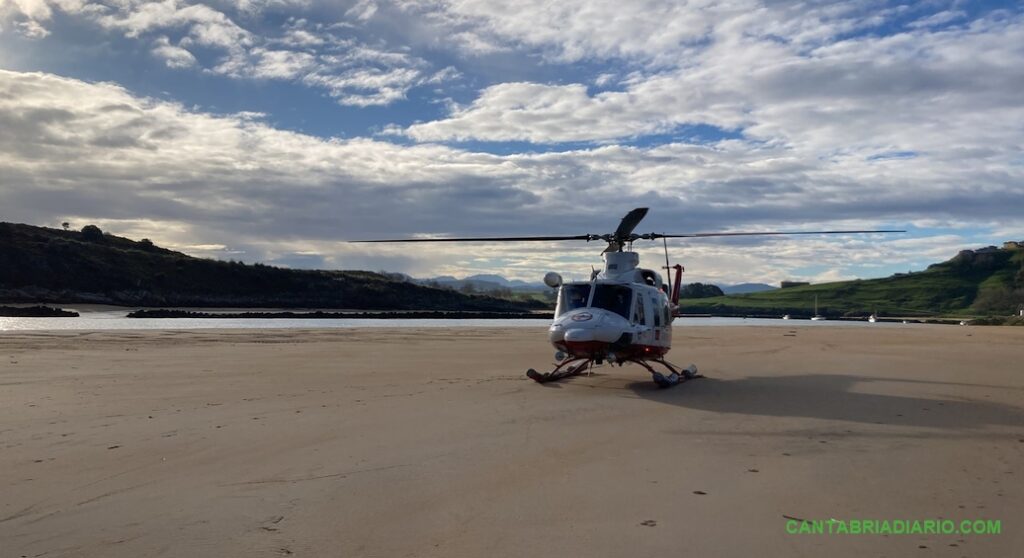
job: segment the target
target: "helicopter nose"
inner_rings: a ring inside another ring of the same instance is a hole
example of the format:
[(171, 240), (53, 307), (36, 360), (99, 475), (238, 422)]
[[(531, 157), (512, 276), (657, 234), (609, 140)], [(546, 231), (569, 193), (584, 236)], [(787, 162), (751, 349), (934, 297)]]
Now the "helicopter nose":
[(569, 328), (565, 331), (564, 338), (565, 342), (587, 342), (594, 341), (607, 343), (611, 342), (615, 332), (596, 328)]
[(617, 315), (613, 316), (604, 311), (596, 311), (594, 319), (576, 320), (569, 319), (562, 323), (557, 336), (553, 335), (552, 340), (556, 337), (560, 337), (561, 343), (569, 353), (577, 355), (604, 355), (615, 341), (623, 335), (625, 320), (617, 319)]
[(609, 341), (604, 340), (603, 331), (592, 328), (571, 328), (566, 331), (563, 338), (563, 342), (569, 353), (580, 356), (585, 355), (605, 355), (608, 351), (610, 345)]

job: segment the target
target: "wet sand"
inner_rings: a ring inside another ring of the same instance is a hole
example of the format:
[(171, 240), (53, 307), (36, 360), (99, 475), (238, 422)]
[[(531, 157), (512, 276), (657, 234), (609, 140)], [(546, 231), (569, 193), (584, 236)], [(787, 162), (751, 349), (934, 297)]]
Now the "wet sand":
[[(1024, 536), (1024, 328), (934, 326), (899, 328), (676, 327), (672, 362), (696, 365), (708, 377), (660, 391), (639, 366), (597, 367), (594, 375), (538, 386), (522, 372), (552, 362), (543, 329), (393, 329), (148, 332), (0, 332), (0, 556), (346, 556), (1006, 556), (1019, 554)], [(788, 535), (786, 519), (1001, 519), (1000, 535)]]

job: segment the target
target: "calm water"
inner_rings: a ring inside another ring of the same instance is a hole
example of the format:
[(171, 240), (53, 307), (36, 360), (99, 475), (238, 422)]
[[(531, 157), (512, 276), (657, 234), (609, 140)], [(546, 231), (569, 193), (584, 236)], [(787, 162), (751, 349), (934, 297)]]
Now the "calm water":
[[(158, 319), (140, 318), (126, 318), (127, 309), (117, 311), (83, 312), (79, 318), (0, 318), (0, 331), (53, 330), (151, 330), (301, 328), (433, 327), (444, 328), (475, 327), (548, 327), (549, 320), (522, 319), (416, 319), (243, 319), (223, 318), (213, 319), (191, 318)], [(674, 326), (753, 326), (818, 327), (919, 327), (923, 324), (906, 324), (881, 322), (873, 324), (863, 321), (824, 321), (741, 318), (676, 318)]]

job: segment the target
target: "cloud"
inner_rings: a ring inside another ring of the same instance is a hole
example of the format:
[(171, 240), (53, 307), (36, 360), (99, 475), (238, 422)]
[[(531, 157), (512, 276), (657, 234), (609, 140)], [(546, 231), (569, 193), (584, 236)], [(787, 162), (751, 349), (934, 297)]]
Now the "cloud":
[(312, 73), (303, 78), (304, 83), (327, 89), (341, 104), (358, 106), (387, 105), (396, 100), (404, 98), (406, 91), (419, 81), (421, 75), (418, 70), (407, 68), (386, 69), (370, 68), (357, 68), (338, 73)]
[(8, 0), (0, 5), (0, 14), (6, 19), (22, 19), (32, 22), (44, 22), (49, 20), (52, 16), (52, 10), (49, 2), (45, 0)]
[[(954, 218), (964, 211), (995, 226), (1012, 227), (1024, 202), (1021, 168), (1000, 168), (982, 176), (953, 162), (936, 168), (919, 158), (892, 160), (883, 171), (861, 157), (827, 161), (796, 158), (787, 147), (734, 141), (713, 145), (677, 143), (647, 148), (608, 146), (563, 152), (496, 155), (437, 145), (402, 145), (367, 139), (323, 139), (273, 128), (251, 114), (209, 114), (164, 101), (137, 96), (115, 84), (86, 82), (47, 74), (0, 71), (0, 202), (5, 220), (39, 223), (102, 221), (110, 231), (143, 236), (202, 255), (226, 256), (193, 247), (219, 244), (248, 261), (309, 262), (302, 254), (317, 254), (328, 267), (385, 267), (404, 261), (402, 271), (419, 273), (500, 270), (517, 277), (534, 278), (547, 269), (586, 269), (598, 260), (599, 246), (549, 244), (392, 247), (345, 244), (347, 238), (398, 237), (422, 233), (471, 235), (607, 233), (630, 207), (655, 207), (641, 227), (644, 231), (701, 231), (750, 228), (863, 227), (898, 224), (906, 220)], [(921, 246), (902, 246), (890, 239), (824, 239), (752, 240), (742, 245), (710, 242), (677, 244), (671, 249), (686, 256), (687, 266), (717, 280), (797, 278), (806, 262), (815, 261), (849, 274), (851, 266), (874, 262), (919, 261)], [(931, 243), (942, 254), (959, 246), (958, 241)], [(654, 259), (657, 246), (641, 246)]]
[[(263, 81), (313, 89), (336, 100), (360, 127), (345, 128), (347, 140), (327, 139), (273, 128), (271, 122), (296, 129), (296, 112), (275, 109), (273, 103), (232, 105), (268, 113), (217, 114), (176, 102), (145, 98), (112, 83), (93, 83), (42, 73), (0, 72), (0, 211), (4, 219), (59, 224), (61, 217), (88, 220), (202, 255), (335, 267), (384, 267), (421, 274), (495, 271), (533, 279), (546, 269), (587, 269), (599, 260), (594, 245), (367, 246), (346, 244), (340, 239), (423, 234), (571, 234), (607, 232), (633, 206), (656, 208), (640, 227), (648, 231), (898, 226), (913, 222), (944, 233), (920, 245), (891, 238), (757, 239), (677, 244), (696, 280), (734, 281), (841, 276), (930, 263), (967, 246), (997, 242), (1006, 231), (1018, 230), (1024, 172), (1021, 91), (1024, 87), (1024, 23), (1019, 9), (960, 14), (957, 3), (817, 2), (739, 0), (731, 3), (641, 1), (630, 6), (605, 1), (525, 2), (507, 5), (475, 0), (407, 0), (383, 2), (121, 0), (100, 4), (74, 0), (9, 0), (0, 6), (0, 21), (12, 44), (55, 45), (65, 25), (113, 46), (152, 55), (157, 71), (174, 70), (174, 80), (230, 81), (241, 94)], [(359, 110), (405, 100), (398, 110)], [(357, 136), (367, 129), (386, 131), (372, 139)], [(644, 246), (645, 257), (660, 259), (656, 247)]]
[[(240, 223), (259, 213), (271, 221), (276, 232), (298, 225), (306, 230), (294, 234), (336, 237), (339, 218), (351, 218), (356, 227), (379, 233), (387, 232), (373, 216), (376, 204), (396, 206), (396, 213), (418, 206), (435, 216), (454, 194), (471, 194), (478, 189), (480, 206), (488, 195), (516, 199), (530, 194), (516, 190), (508, 181), (516, 172), (493, 157), (437, 147), (407, 147), (369, 140), (326, 140), (271, 128), (246, 114), (222, 116), (193, 112), (177, 104), (137, 97), (112, 84), (95, 84), (43, 74), (0, 71), (0, 165), (5, 206), (29, 208), (35, 215), (45, 207), (77, 206), (74, 215), (102, 214), (111, 220), (143, 216), (198, 223)], [(480, 184), (466, 183), (470, 179), (492, 179)]]
[(254, 48), (245, 52), (239, 52), (229, 57), (211, 70), (216, 73), (238, 78), (273, 79), (289, 80), (303, 77), (317, 66), (317, 61), (316, 57), (306, 52), (282, 50), (270, 50), (262, 48)]
[(47, 36), (51, 33), (36, 21), (32, 20), (17, 22), (17, 27), (21, 34), (31, 39), (39, 39)]
[(283, 45), (294, 48), (310, 48), (319, 47), (329, 42), (328, 38), (304, 28), (307, 22), (303, 19), (299, 19), (288, 24), (284, 35), (279, 41)]
[(909, 28), (920, 28), (945, 25), (951, 22), (963, 19), (968, 15), (963, 10), (947, 10), (923, 17), (908, 24)]
[(406, 131), (406, 135), (418, 141), (463, 141), (474, 140), (497, 141), (526, 141), (536, 143), (583, 141), (600, 141), (657, 132), (662, 129), (671, 129), (672, 125), (659, 110), (648, 110), (648, 118), (636, 113), (644, 110), (633, 105), (628, 93), (610, 91), (589, 97), (586, 86), (580, 84), (566, 85), (548, 85), (532, 83), (501, 83), (488, 88), (467, 107), (457, 108), (445, 119), (411, 125)]
[(378, 105), (388, 105), (398, 100), (404, 99), (409, 90), (415, 87), (457, 78), (457, 73), (448, 68), (429, 74), (430, 64), (424, 60), (406, 53), (379, 49), (363, 45), (353, 44), (338, 52), (320, 55), (316, 63), (300, 78), (303, 84), (324, 89), (341, 104), (362, 107)]
[(372, 0), (360, 0), (345, 12), (345, 16), (363, 21), (367, 20), (374, 16), (377, 10), (377, 4)]
[(747, 10), (755, 2), (737, 2), (735, 7), (723, 8), (714, 6), (712, 2), (692, 2), (686, 4), (653, 0), (633, 3), (626, 9), (619, 3), (608, 0), (568, 1), (553, 3), (540, 0), (526, 0), (514, 3), (497, 3), (480, 0), (408, 0), (400, 4), (403, 10), (428, 21), (449, 36), (454, 32), (475, 37), (472, 41), (463, 41), (459, 45), (471, 49), (476, 45), (523, 46), (541, 48), (554, 60), (572, 62), (594, 57), (607, 58), (611, 57), (657, 59), (674, 56), (681, 46), (701, 40), (722, 12)]
[[(436, 68), (422, 58), (378, 44), (365, 44), (354, 38), (347, 26), (331, 25), (292, 16), (268, 33), (268, 21), (260, 16), (265, 10), (307, 9), (309, 3), (301, 1), (257, 1), (197, 3), (180, 0), (140, 1), (129, 0), (107, 4), (88, 4), (80, 0), (17, 0), (0, 9), (0, 21), (13, 20), (24, 36), (43, 38), (49, 33), (45, 26), (55, 11), (62, 11), (105, 30), (149, 45), (148, 50), (169, 67), (176, 69), (194, 68), (235, 79), (258, 80), (279, 80), (321, 89), (341, 104), (361, 107), (390, 104), (404, 98), (412, 88), (454, 78), (459, 74)], [(375, 3), (364, 1), (351, 9), (361, 22), (372, 17)]]
[(44, 24), (48, 23), (53, 15), (54, 8), (65, 8), (69, 11), (76, 11), (81, 9), (84, 0), (2, 0), (0, 4), (0, 34), (4, 29), (4, 23), (13, 23), (13, 27), (19, 34), (30, 39), (39, 39), (47, 37), (51, 33)]
[(104, 28), (123, 32), (128, 37), (135, 38), (152, 31), (161, 31), (177, 29), (184, 29), (191, 41), (203, 46), (231, 49), (244, 47), (252, 43), (254, 39), (252, 34), (238, 25), (227, 15), (204, 4), (185, 4), (176, 0), (164, 0), (160, 2), (129, 2), (97, 18), (97, 22)]
[(196, 58), (187, 50), (178, 46), (171, 44), (168, 38), (165, 36), (157, 39), (154, 44), (152, 51), (155, 56), (164, 60), (165, 64), (170, 68), (186, 68), (196, 65)]
[[(1024, 16), (979, 19), (968, 26), (938, 30), (914, 30), (887, 37), (862, 36), (806, 48), (804, 43), (781, 44), (774, 36), (755, 34), (767, 26), (759, 20), (742, 17), (715, 31), (714, 40), (676, 68), (633, 76), (624, 90), (592, 93), (582, 84), (497, 83), (486, 88), (468, 105), (455, 108), (447, 118), (408, 126), (405, 134), (418, 141), (527, 141), (535, 143), (600, 142), (669, 132), (682, 126), (700, 124), (728, 130), (741, 129), (750, 138), (824, 150), (859, 147), (901, 152), (942, 150), (952, 134), (978, 145), (1005, 145), (1017, 136), (1005, 116), (1022, 116), (1017, 96), (1024, 84), (1024, 75), (1019, 71), (1024, 55)], [(921, 130), (942, 130), (941, 135)]]

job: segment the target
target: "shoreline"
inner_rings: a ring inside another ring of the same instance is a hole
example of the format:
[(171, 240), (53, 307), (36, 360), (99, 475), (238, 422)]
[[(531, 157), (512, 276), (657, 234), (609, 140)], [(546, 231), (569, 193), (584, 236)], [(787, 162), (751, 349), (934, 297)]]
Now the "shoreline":
[(374, 319), (447, 319), (455, 320), (468, 319), (553, 319), (553, 313), (535, 312), (493, 312), (471, 311), (371, 311), (349, 312), (293, 312), (289, 311), (279, 312), (201, 312), (167, 309), (133, 311), (127, 314), (127, 318), (173, 319), (187, 318), (206, 319)]
[[(486, 319), (490, 320), (553, 319), (553, 311), (506, 312), (445, 310), (377, 310), (306, 308), (296, 309), (274, 308), (255, 308), (147, 307), (99, 305), (45, 305), (41, 303), (0, 303), (0, 310), (4, 307), (16, 310), (25, 309), (41, 309), (36, 315), (5, 315), (0, 311), (0, 317), (87, 317), (91, 315), (110, 314), (124, 312), (127, 318), (175, 319), (187, 318), (210, 319), (366, 319), (372, 320), (395, 319)], [(877, 323), (908, 323), (948, 325), (981, 325), (988, 326), (1011, 325), (1024, 325), (1024, 321), (1012, 316), (898, 316), (878, 317)], [(734, 314), (682, 313), (676, 315), (675, 319), (724, 318), (772, 320), (784, 320), (780, 314)], [(867, 316), (829, 317), (824, 321), (839, 322), (867, 322)], [(792, 316), (792, 322), (808, 321), (810, 316)]]

